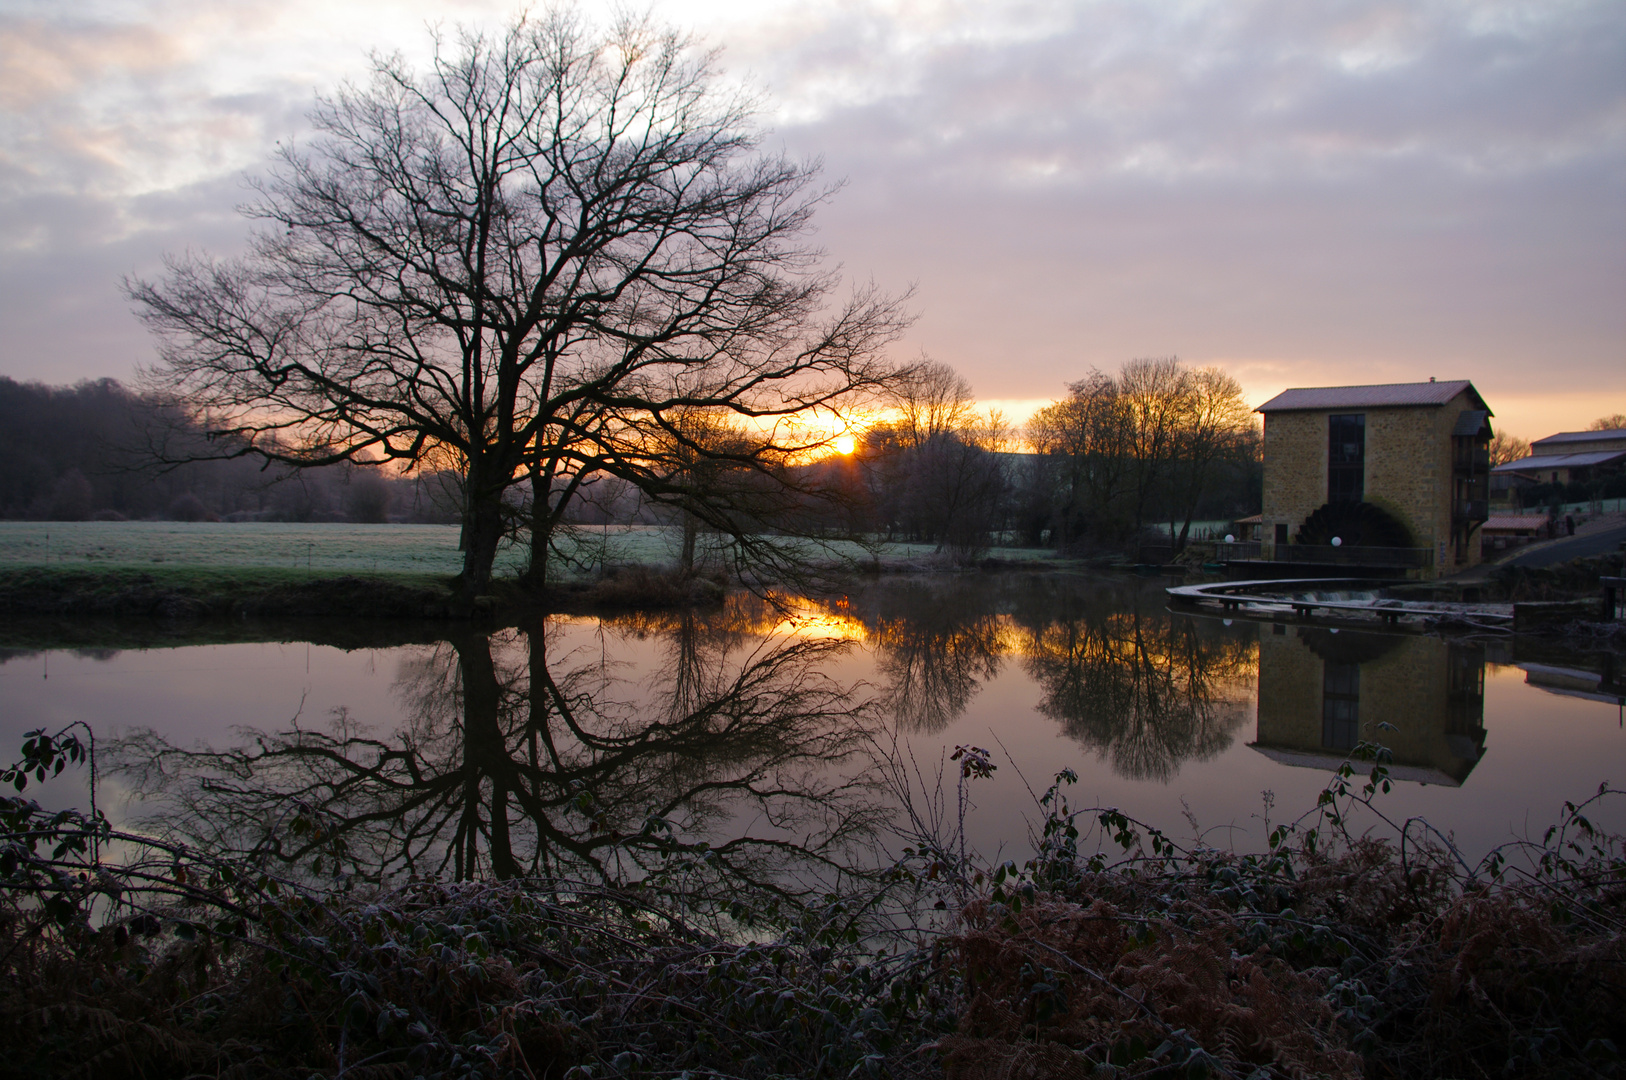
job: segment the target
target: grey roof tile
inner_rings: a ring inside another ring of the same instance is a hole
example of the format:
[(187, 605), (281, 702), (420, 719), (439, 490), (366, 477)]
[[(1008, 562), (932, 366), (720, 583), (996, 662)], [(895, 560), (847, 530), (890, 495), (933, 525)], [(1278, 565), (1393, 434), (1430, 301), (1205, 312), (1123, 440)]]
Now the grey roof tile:
[(1533, 456), (1496, 466), (1491, 471), (1499, 473), (1516, 473), (1559, 468), (1573, 468), (1612, 463), (1626, 459), (1626, 449), (1569, 454)]
[(1468, 380), (1288, 389), (1257, 408), (1256, 412), (1443, 405), (1466, 389), (1476, 403), (1482, 405), (1483, 401)]
[(1535, 441), (1531, 446), (1577, 442), (1626, 440), (1626, 429), (1608, 429), (1608, 430), (1573, 432), (1563, 432)]

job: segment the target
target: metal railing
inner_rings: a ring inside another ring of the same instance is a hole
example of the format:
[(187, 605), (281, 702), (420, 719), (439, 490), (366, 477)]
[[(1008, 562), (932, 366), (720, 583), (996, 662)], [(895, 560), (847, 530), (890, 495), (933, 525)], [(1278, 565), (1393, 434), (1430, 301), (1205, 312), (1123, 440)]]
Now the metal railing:
[(1340, 546), (1291, 544), (1274, 546), (1274, 560), (1278, 562), (1332, 565), (1381, 566), (1412, 568), (1427, 568), (1434, 564), (1434, 552), (1430, 548), (1345, 545)]
[[(1336, 546), (1329, 545), (1275, 544), (1271, 560), (1276, 562), (1305, 564), (1423, 568), (1432, 567), (1435, 553), (1429, 548), (1344, 545)], [(1214, 557), (1217, 562), (1258, 561), (1266, 559), (1262, 542), (1215, 543)]]

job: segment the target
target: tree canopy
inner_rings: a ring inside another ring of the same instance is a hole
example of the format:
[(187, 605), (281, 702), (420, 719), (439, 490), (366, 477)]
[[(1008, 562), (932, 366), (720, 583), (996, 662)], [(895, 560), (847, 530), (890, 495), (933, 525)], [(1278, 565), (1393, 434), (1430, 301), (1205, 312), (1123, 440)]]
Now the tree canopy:
[(311, 117), (319, 135), (309, 146), (286, 148), (244, 212), (265, 224), (243, 258), (171, 257), (162, 279), (127, 283), (138, 312), (160, 338), (160, 362), (147, 374), (152, 385), (188, 403), (232, 449), (305, 466), (358, 459), (453, 467), (464, 480), (465, 590), (483, 589), (504, 527), (505, 495), (528, 478), (535, 498), (536, 558), (584, 478), (601, 471), (647, 486), (651, 495), (703, 511), (670, 460), (718, 452), (683, 419), (697, 409), (722, 411), (746, 434), (727, 443), (733, 462), (784, 484), (785, 466), (824, 438), (805, 421), (879, 388), (888, 372), (880, 351), (905, 323), (897, 301), (870, 288), (836, 302), (837, 279), (807, 240), (812, 213), (831, 190), (817, 183), (818, 165), (761, 152), (747, 103), (720, 90), (712, 60), (679, 33), (627, 18), (601, 34), (569, 10), (521, 19), (496, 36), (470, 31), (436, 42), (433, 62), (420, 74), (398, 57), (374, 57), (371, 83), (322, 98)]

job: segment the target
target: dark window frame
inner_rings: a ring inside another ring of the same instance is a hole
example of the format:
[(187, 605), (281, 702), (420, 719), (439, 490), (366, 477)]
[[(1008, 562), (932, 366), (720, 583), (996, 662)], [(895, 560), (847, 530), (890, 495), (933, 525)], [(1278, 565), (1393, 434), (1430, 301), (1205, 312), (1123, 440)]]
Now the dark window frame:
[(1325, 661), (1323, 671), (1323, 712), (1322, 745), (1325, 749), (1349, 751), (1358, 744), (1360, 737), (1359, 705), (1360, 701), (1360, 665)]
[(1327, 499), (1328, 503), (1349, 502), (1360, 502), (1364, 500), (1365, 433), (1365, 414), (1328, 414)]

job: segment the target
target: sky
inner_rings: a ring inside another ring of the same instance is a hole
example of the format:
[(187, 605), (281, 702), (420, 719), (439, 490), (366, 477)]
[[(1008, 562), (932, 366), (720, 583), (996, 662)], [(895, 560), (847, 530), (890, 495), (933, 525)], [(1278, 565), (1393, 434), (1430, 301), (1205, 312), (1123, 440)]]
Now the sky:
[[(912, 293), (913, 326), (896, 347), (900, 360), (924, 353), (961, 371), (980, 399), (1020, 418), (1096, 368), (1111, 371), (1130, 358), (1167, 355), (1231, 371), (1256, 405), (1286, 387), (1471, 378), (1506, 431), (1532, 439), (1626, 410), (1626, 4), (1618, 0), (1211, 0), (836, 0), (664, 0), (650, 12), (720, 50), (724, 77), (757, 93), (765, 147), (823, 161), (826, 176), (845, 185), (817, 217), (817, 242), (849, 280)], [(371, 50), (427, 57), (430, 24), (501, 27), (518, 8), (491, 0), (115, 0), (0, 0), (0, 375), (57, 384), (107, 376), (128, 381), (155, 351), (120, 290), (123, 276), (158, 273), (165, 252), (237, 253), (251, 226), (234, 211), (279, 142), (301, 140), (315, 96), (365, 76)]]

